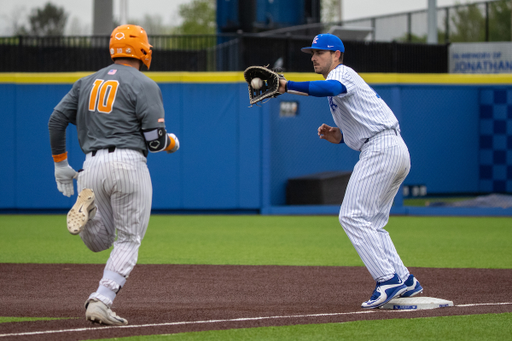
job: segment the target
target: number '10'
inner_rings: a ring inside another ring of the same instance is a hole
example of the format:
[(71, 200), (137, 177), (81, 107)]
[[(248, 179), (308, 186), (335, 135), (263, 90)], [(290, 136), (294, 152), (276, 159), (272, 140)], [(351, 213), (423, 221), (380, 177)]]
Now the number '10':
[(96, 111), (103, 113), (111, 113), (113, 105), (115, 101), (116, 96), (119, 82), (115, 80), (111, 80), (105, 81), (101, 79), (97, 79), (94, 83), (93, 87), (90, 94), (89, 111)]

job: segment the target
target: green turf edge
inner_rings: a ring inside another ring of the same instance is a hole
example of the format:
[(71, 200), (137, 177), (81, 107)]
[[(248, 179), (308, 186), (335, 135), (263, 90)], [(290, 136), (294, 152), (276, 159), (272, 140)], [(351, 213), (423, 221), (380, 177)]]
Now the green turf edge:
[(54, 318), (50, 317), (8, 317), (0, 316), (0, 323), (22, 322), (41, 321), (60, 320), (73, 319), (77, 319), (77, 317)]
[(294, 340), (391, 340), (395, 341), (418, 340), (441, 340), (445, 341), (460, 340), (512, 340), (512, 313), (450, 316), (404, 319), (360, 321), (340, 323), (300, 325), (276, 327), (262, 327), (174, 334), (143, 336), (108, 339), (101, 340), (116, 340), (131, 341), (142, 340), (146, 341), (163, 340), (184, 341), (207, 340), (218, 341), (241, 340), (277, 340), (281, 341)]
[[(138, 264), (205, 264), (260, 265), (324, 266), (364, 266), (335, 216), (278, 216), (152, 215), (146, 236), (140, 248)], [(411, 217), (393, 216), (386, 227), (404, 263), (409, 267), (510, 269), (512, 265), (512, 255), (509, 242), (512, 238), (512, 217)], [(71, 236), (65, 227), (65, 215), (0, 215), (0, 263), (67, 263), (72, 259), (73, 263), (88, 264), (106, 264), (110, 251), (94, 253), (89, 251), (78, 236)]]

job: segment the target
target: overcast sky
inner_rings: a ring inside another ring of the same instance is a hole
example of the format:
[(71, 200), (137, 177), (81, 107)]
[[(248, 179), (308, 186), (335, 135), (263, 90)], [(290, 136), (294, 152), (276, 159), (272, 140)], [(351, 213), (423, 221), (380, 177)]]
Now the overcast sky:
[[(60, 7), (64, 7), (69, 14), (67, 32), (69, 34), (77, 34), (70, 31), (72, 24), (76, 25), (76, 30), (89, 34), (93, 31), (91, 27), (92, 17), (93, 0), (0, 0), (0, 36), (10, 35), (12, 30), (12, 23), (16, 20), (20, 23), (21, 18), (25, 18), (32, 8), (41, 8), (49, 1)], [(428, 0), (342, 0), (342, 18), (346, 20), (423, 9), (427, 8)], [(178, 8), (180, 4), (192, 2), (190, 0), (128, 0), (128, 18), (142, 19), (145, 14), (160, 16), (165, 25), (175, 26), (179, 24)], [(480, 2), (473, 0), (437, 0), (437, 7), (449, 6), (458, 3), (469, 3)], [(114, 16), (119, 18), (120, 8), (120, 0), (114, 0)]]

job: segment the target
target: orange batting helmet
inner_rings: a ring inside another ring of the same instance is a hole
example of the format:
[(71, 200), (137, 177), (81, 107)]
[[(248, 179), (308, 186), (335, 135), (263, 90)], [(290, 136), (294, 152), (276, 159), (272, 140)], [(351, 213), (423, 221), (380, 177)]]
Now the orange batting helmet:
[(152, 57), (152, 47), (149, 43), (146, 31), (142, 27), (135, 25), (121, 25), (114, 29), (111, 35), (109, 47), (111, 56), (112, 59), (125, 57), (126, 58), (134, 58), (142, 61), (147, 67), (149, 70)]

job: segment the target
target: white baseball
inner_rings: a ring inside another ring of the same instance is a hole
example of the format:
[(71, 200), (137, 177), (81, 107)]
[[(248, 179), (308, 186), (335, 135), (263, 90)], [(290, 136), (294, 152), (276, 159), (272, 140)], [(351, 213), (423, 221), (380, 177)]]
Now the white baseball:
[(251, 80), (251, 85), (254, 89), (259, 90), (263, 85), (263, 81), (259, 78), (255, 78)]

